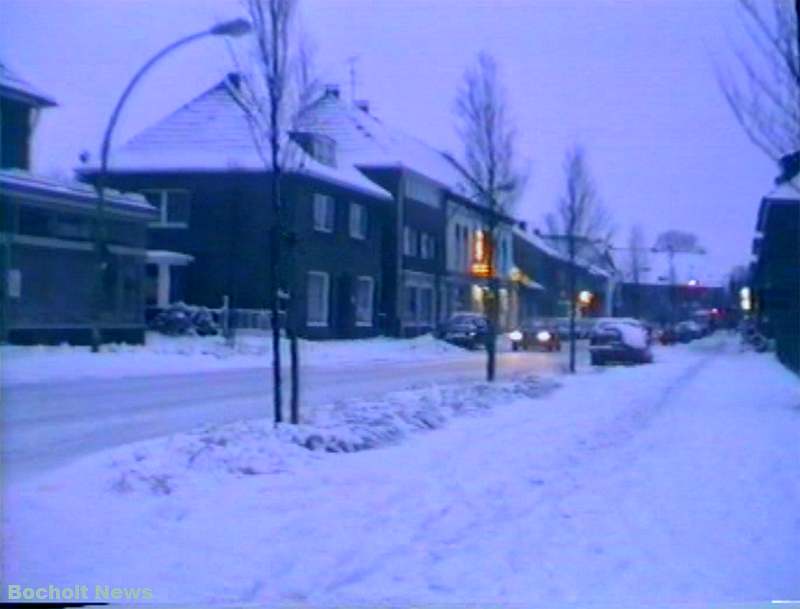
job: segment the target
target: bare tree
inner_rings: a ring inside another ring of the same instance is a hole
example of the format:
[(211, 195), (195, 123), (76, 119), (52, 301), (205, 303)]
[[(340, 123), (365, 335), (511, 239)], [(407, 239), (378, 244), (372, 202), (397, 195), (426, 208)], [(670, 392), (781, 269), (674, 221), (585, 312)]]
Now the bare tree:
[(515, 144), (516, 132), (511, 119), (505, 92), (499, 77), (497, 63), (491, 55), (481, 51), (473, 65), (466, 70), (456, 96), (455, 105), (456, 127), (464, 150), (458, 159), (449, 153), (445, 155), (460, 173), (468, 195), (485, 208), (483, 239), (486, 256), (489, 291), (485, 308), (489, 322), (489, 335), (487, 341), (487, 380), (494, 381), (496, 368), (496, 337), (498, 328), (500, 287), (496, 265), (497, 259), (496, 244), (503, 223), (507, 218), (525, 182), (525, 172), (519, 168)]
[(268, 239), (269, 279), (272, 337), (274, 422), (278, 424), (283, 421), (280, 337), (281, 329), (280, 312), (282, 299), (286, 302), (286, 332), (290, 342), (291, 378), (291, 422), (299, 423), (299, 353), (297, 339), (298, 313), (294, 291), (296, 280), (292, 269), (297, 241), (283, 201), (284, 176), (297, 168), (300, 151), (290, 138), (293, 129), (318, 88), (318, 81), (314, 78), (312, 64), (313, 50), (296, 23), (297, 0), (243, 0), (253, 26), (253, 46), (243, 59), (233, 50), (232, 54), (242, 77), (235, 94), (247, 117), (254, 144), (269, 176), (272, 223)]
[(610, 216), (599, 197), (595, 183), (589, 170), (584, 150), (578, 145), (567, 152), (564, 163), (565, 181), (565, 192), (558, 200), (555, 212), (546, 215), (546, 223), (551, 236), (557, 238), (561, 248), (568, 255), (568, 283), (570, 334), (570, 356), (569, 371), (575, 373), (576, 349), (576, 337), (575, 324), (577, 309), (577, 270), (580, 252), (585, 248), (599, 243), (608, 244), (613, 232)]
[(743, 22), (751, 44), (747, 50), (740, 48), (733, 49), (739, 66), (737, 72), (717, 70), (717, 79), (729, 106), (750, 140), (776, 162), (786, 155), (800, 150), (800, 26), (800, 0), (772, 0), (772, 10), (767, 10), (753, 0), (738, 0)]
[(677, 294), (678, 290), (675, 263), (675, 255), (705, 255), (705, 250), (700, 244), (697, 236), (688, 232), (677, 230), (669, 230), (659, 234), (652, 252), (667, 253), (669, 264), (669, 282), (670, 288), (669, 293), (672, 322), (676, 322), (677, 306)]
[(647, 247), (643, 229), (638, 223), (631, 228), (628, 242), (629, 266), (629, 276), (630, 280), (634, 285), (634, 295), (633, 302), (634, 316), (639, 318), (641, 306), (641, 296), (639, 288), (645, 273), (649, 270), (649, 248)]

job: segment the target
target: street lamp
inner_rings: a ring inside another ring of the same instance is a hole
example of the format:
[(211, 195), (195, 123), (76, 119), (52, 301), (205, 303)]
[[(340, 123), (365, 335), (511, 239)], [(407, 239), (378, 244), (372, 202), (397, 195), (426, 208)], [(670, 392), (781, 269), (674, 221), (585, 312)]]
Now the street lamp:
[(95, 184), (97, 195), (95, 226), (95, 246), (96, 266), (94, 309), (92, 332), (92, 352), (98, 352), (102, 341), (100, 325), (104, 307), (103, 278), (107, 262), (107, 252), (105, 216), (105, 183), (107, 178), (108, 160), (111, 138), (122, 108), (136, 85), (148, 70), (165, 56), (182, 46), (208, 36), (240, 37), (253, 30), (249, 21), (239, 18), (217, 24), (210, 28), (181, 38), (161, 50), (143, 65), (127, 85), (115, 106), (104, 134), (101, 149), (101, 161)]

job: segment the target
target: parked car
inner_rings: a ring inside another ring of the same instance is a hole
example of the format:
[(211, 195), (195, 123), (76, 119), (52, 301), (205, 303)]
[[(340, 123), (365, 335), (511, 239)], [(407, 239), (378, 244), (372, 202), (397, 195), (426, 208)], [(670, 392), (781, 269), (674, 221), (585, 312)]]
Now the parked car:
[(675, 327), (675, 331), (679, 342), (684, 343), (688, 343), (692, 341), (703, 337), (704, 333), (703, 328), (695, 321), (690, 320), (678, 323)]
[(597, 323), (591, 333), (589, 346), (592, 365), (603, 365), (614, 362), (621, 363), (650, 363), (654, 360), (650, 346), (651, 339), (646, 326), (637, 320), (619, 319), (607, 319)]
[(521, 350), (532, 350), (561, 351), (561, 340), (559, 336), (558, 327), (551, 321), (539, 319), (541, 320), (532, 320), (521, 325), (520, 328), (509, 333), (509, 337), (512, 342), (512, 348), (514, 351)]
[[(564, 318), (560, 317), (547, 319), (562, 341), (568, 341), (570, 337), (570, 322), (569, 318)], [(594, 325), (595, 320), (591, 318), (581, 318), (575, 320), (575, 334), (577, 339), (584, 339), (588, 338)]]
[(469, 349), (473, 350), (486, 345), (489, 333), (489, 326), (488, 319), (483, 314), (468, 312), (462, 313), (455, 313), (439, 328), (439, 336), (444, 340), (450, 343)]
[(658, 329), (657, 338), (659, 343), (663, 345), (672, 345), (678, 342), (678, 336), (676, 330), (671, 326), (665, 326), (659, 330)]

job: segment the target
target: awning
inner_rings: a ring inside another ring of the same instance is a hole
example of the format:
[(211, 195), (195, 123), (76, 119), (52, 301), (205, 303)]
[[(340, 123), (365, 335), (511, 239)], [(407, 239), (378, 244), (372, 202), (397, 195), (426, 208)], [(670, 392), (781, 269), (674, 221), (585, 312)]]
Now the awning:
[(177, 252), (166, 250), (148, 250), (146, 256), (146, 262), (156, 264), (167, 264), (171, 265), (184, 266), (194, 261), (193, 256)]

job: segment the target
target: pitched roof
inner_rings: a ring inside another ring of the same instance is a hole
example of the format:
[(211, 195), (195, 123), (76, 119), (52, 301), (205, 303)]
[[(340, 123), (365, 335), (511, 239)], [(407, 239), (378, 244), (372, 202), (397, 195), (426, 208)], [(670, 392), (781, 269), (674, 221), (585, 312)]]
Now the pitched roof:
[[(264, 171), (265, 165), (254, 142), (247, 116), (231, 88), (235, 85), (227, 78), (172, 113), (154, 125), (139, 133), (124, 145), (111, 151), (109, 165), (111, 172), (206, 172), (229, 171)], [(284, 145), (292, 147), (292, 158), (297, 160), (292, 172), (306, 175), (354, 189), (381, 199), (392, 199), (389, 193), (368, 179), (355, 166), (338, 157), (336, 168), (323, 164), (308, 155), (294, 142), (288, 141)], [(78, 169), (84, 174), (96, 171), (96, 167)]]
[(777, 201), (800, 201), (800, 173), (791, 179), (779, 184), (763, 198)]
[[(10, 196), (17, 195), (21, 197), (31, 195), (55, 201), (67, 201), (83, 205), (94, 205), (97, 199), (95, 188), (88, 184), (71, 180), (62, 180), (40, 176), (20, 169), (0, 169), (0, 184), (3, 194)], [(105, 200), (110, 207), (151, 215), (155, 214), (155, 209), (142, 195), (133, 193), (123, 193), (115, 190), (105, 189)]]
[(54, 99), (39, 90), (10, 69), (7, 65), (0, 61), (0, 96), (15, 99), (37, 107), (44, 107), (57, 105)]
[(344, 101), (336, 93), (328, 92), (306, 110), (301, 120), (302, 128), (327, 135), (337, 142), (337, 152), (341, 151), (357, 166), (368, 168), (392, 167), (408, 169), (433, 181), (455, 193), (464, 195), (466, 191), (460, 174), (443, 153), (418, 139), (386, 124), (368, 111), (358, 105)]

